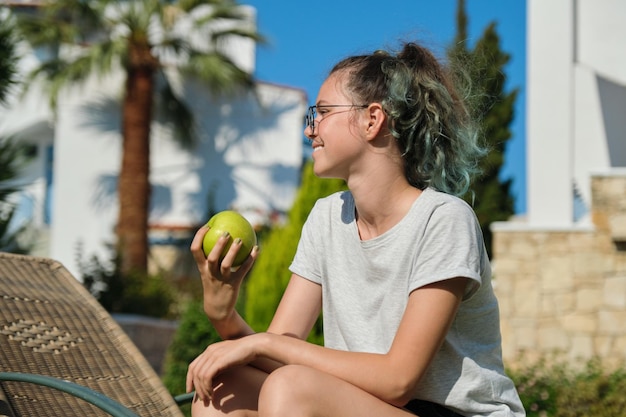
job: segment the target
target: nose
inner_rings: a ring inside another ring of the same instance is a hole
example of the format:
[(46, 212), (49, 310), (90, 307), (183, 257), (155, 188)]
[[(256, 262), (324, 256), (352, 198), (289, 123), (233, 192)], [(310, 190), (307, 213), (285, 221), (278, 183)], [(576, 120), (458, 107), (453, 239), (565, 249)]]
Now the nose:
[(311, 141), (315, 138), (315, 129), (311, 127), (311, 126), (307, 124), (305, 127), (304, 131), (304, 135)]

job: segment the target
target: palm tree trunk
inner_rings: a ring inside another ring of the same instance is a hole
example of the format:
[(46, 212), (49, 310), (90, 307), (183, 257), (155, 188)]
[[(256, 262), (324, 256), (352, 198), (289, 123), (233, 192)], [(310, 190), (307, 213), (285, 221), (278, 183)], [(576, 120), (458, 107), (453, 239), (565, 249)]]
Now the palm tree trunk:
[(130, 63), (127, 69), (127, 79), (122, 111), (123, 154), (118, 187), (119, 209), (117, 229), (118, 247), (121, 257), (121, 273), (126, 274), (133, 272), (145, 273), (147, 269), (148, 249), (148, 218), (151, 186), (149, 181), (150, 165), (150, 131), (155, 68), (154, 61), (147, 48), (131, 48)]

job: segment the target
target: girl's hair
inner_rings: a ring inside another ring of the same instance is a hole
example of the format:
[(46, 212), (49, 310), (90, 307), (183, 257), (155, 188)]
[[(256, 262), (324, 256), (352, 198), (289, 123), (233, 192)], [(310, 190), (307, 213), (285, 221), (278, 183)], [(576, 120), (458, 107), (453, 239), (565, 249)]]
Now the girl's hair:
[(384, 51), (377, 51), (369, 55), (354, 56), (342, 60), (331, 70), (331, 74), (341, 71), (347, 74), (346, 92), (360, 104), (376, 102), (381, 103), (388, 118), (388, 128), (396, 139), (403, 158), (406, 176), (410, 184), (420, 189), (431, 187), (447, 193), (460, 196), (468, 191), (473, 176), (479, 172), (478, 161), (486, 153), (479, 143), (478, 130), (465, 103), (453, 84), (453, 76), (443, 67), (429, 50), (414, 43), (407, 43), (396, 56)]

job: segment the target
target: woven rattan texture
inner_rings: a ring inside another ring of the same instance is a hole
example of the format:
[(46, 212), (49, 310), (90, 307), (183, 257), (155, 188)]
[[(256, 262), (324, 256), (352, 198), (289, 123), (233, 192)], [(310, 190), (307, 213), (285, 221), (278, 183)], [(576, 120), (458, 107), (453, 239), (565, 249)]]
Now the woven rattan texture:
[[(40, 374), (61, 378), (96, 390), (124, 405), (140, 416), (182, 416), (178, 407), (154, 371), (132, 342), (105, 310), (60, 263), (48, 259), (0, 253), (0, 371)], [(100, 409), (70, 395), (49, 388), (21, 382), (0, 382), (0, 386), (16, 416), (108, 416)]]

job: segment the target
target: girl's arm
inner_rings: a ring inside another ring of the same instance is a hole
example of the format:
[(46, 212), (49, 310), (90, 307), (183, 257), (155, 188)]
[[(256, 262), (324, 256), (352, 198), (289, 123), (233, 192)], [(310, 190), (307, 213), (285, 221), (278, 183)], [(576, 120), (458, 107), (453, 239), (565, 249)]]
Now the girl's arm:
[[(280, 335), (301, 340), (306, 339), (310, 332), (321, 311), (321, 286), (296, 275), (293, 274), (284, 293), (276, 312), (268, 329), (268, 334)], [(256, 359), (250, 365), (269, 373), (285, 363), (276, 360), (270, 356), (263, 356)]]
[[(284, 363), (269, 356), (251, 356), (247, 353), (242, 357), (236, 358), (237, 350), (233, 347), (241, 340), (250, 338), (243, 337), (253, 335), (254, 331), (250, 327), (235, 310), (231, 309), (229, 314), (222, 320), (211, 320), (216, 329), (225, 341), (211, 345), (190, 364), (187, 375), (187, 391), (191, 391), (195, 387), (201, 398), (210, 398), (212, 375), (207, 380), (204, 376), (216, 363), (216, 358), (221, 358), (221, 363), (226, 364), (220, 371), (232, 366), (248, 364), (269, 373)], [(321, 286), (294, 274), (291, 278), (268, 330), (268, 334), (278, 335), (291, 339), (305, 339), (310, 332), (321, 311)], [(219, 354), (215, 353), (218, 345), (226, 349)], [(231, 336), (224, 339), (224, 335)]]
[[(349, 352), (330, 349), (308, 343), (298, 338), (286, 336), (282, 326), (289, 327), (297, 317), (291, 317), (287, 314), (294, 309), (288, 302), (272, 324), (274, 332), (262, 333), (241, 339), (233, 344), (216, 344), (209, 346), (203, 355), (205, 360), (195, 369), (191, 380), (200, 394), (209, 397), (212, 390), (210, 383), (214, 375), (230, 367), (251, 362), (260, 357), (269, 358), (280, 363), (305, 365), (333, 375), (349, 382), (393, 405), (402, 406), (411, 399), (411, 394), (441, 345), (458, 309), (467, 283), (467, 278), (454, 278), (425, 286), (412, 292), (404, 315), (390, 350), (385, 354)], [(296, 327), (294, 336), (301, 336)]]
[(269, 334), (259, 335), (256, 348), (257, 355), (271, 357), (287, 364), (300, 364), (315, 368), (345, 380), (387, 402), (397, 406), (404, 406), (411, 398), (411, 394), (441, 345), (458, 309), (468, 280), (464, 278), (454, 278), (422, 287), (412, 292), (405, 312), (391, 347), (386, 354), (358, 353), (334, 350)]
[(203, 291), (203, 305), (205, 313), (223, 340), (235, 339), (255, 333), (234, 309), (239, 293), (242, 280), (251, 268), (258, 254), (258, 248), (254, 247), (248, 259), (237, 269), (230, 268), (234, 258), (241, 246), (241, 242), (235, 240), (225, 258), (220, 263), (220, 258), (222, 251), (231, 238), (227, 235), (221, 236), (208, 256), (203, 252), (202, 243), (205, 235), (209, 228), (206, 224), (197, 231), (191, 244), (190, 250), (200, 273)]

